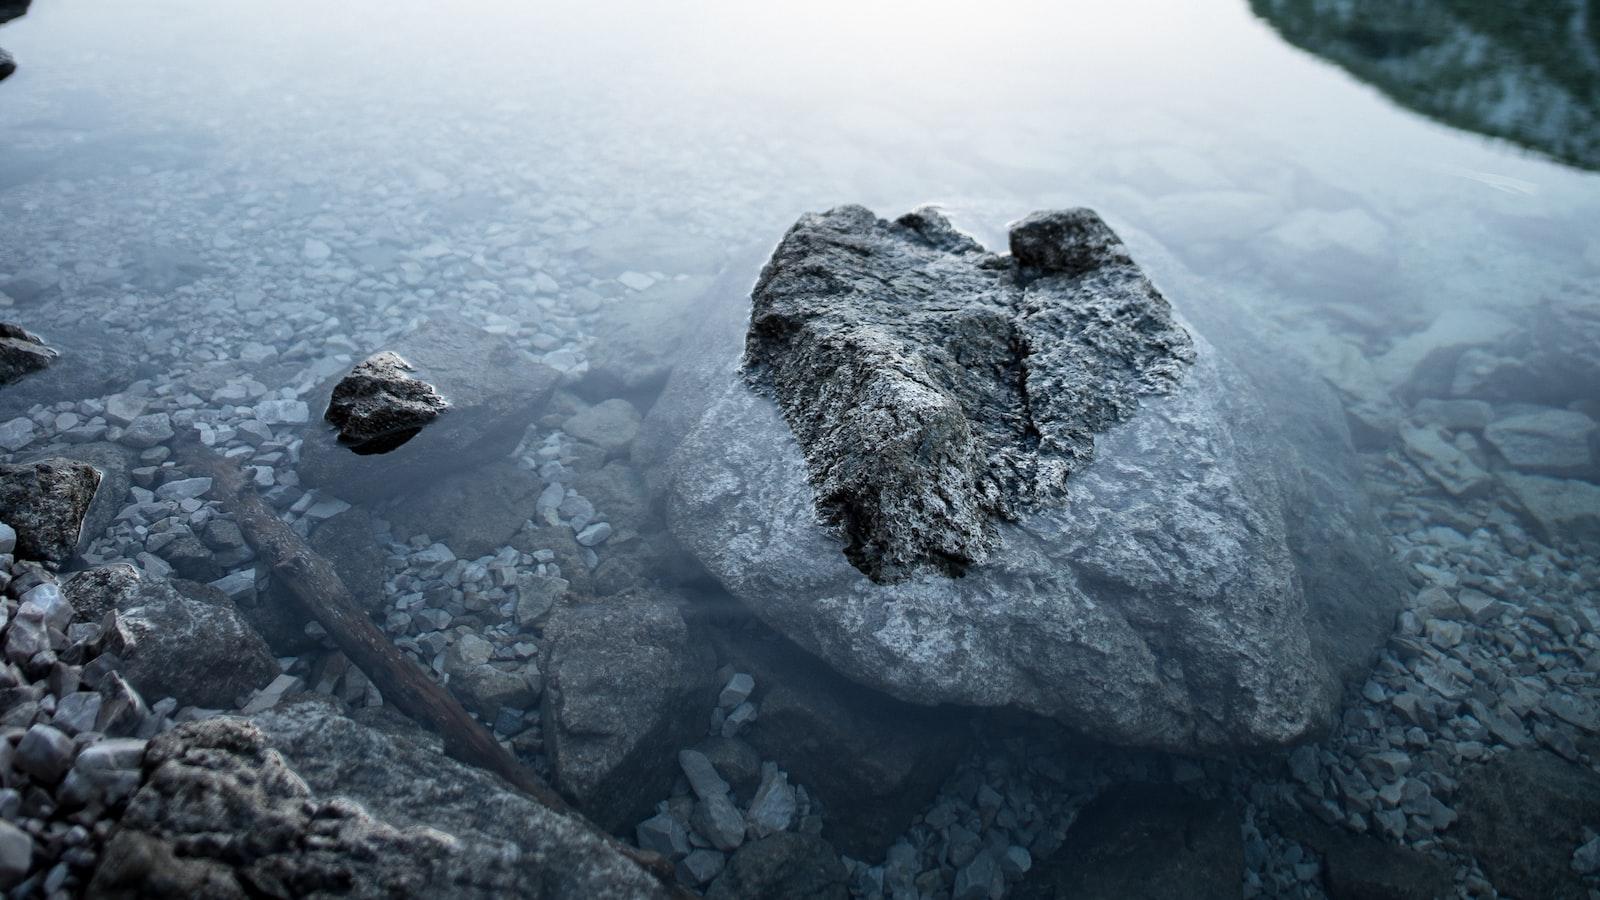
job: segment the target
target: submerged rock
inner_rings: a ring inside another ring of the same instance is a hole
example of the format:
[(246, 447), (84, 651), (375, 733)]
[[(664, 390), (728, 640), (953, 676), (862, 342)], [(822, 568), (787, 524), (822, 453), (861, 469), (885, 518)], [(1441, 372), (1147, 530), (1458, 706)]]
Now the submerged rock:
[[(1138, 395), (1138, 412), (1093, 436), (1095, 460), (1073, 471), (1065, 500), (994, 524), (993, 549), (959, 579), (929, 569), (890, 585), (868, 578), (843, 555), (855, 537), (816, 517), (818, 499), (801, 441), (778, 407), (742, 379), (732, 347), (705, 348), (683, 375), (689, 390), (706, 399), (670, 465), (665, 504), (673, 534), (718, 580), (769, 624), (852, 679), (913, 702), (1019, 707), (1052, 716), (1104, 741), (1179, 750), (1288, 744), (1319, 730), (1331, 721), (1342, 679), (1364, 669), (1397, 612), (1401, 583), (1363, 498), (1341, 412), (1331, 394), (1294, 371), (1262, 371), (1286, 396), (1269, 400), (1207, 340), (1191, 331), (1193, 361), (1169, 392)], [(826, 217), (851, 274), (878, 257), (929, 267), (906, 279), (928, 291), (942, 290), (937, 273), (953, 266), (960, 287), (970, 275), (969, 242), (923, 212), (915, 225), (890, 226), (848, 209)], [(1040, 383), (1072, 383), (1072, 373), (1106, 371), (1070, 343), (1062, 357), (1034, 356)], [(1029, 283), (1029, 290), (1146, 291), (1145, 282), (1120, 275), (1102, 287), (1091, 277), (1060, 274)], [(826, 254), (790, 276), (822, 292), (837, 284)], [(661, 402), (681, 415), (697, 413), (671, 384)], [(792, 257), (780, 249), (762, 282), (778, 281)], [(890, 464), (897, 480), (916, 473), (914, 452)], [(1006, 472), (1068, 471), (1064, 457)], [(1077, 259), (1066, 249), (1055, 257), (1020, 238), (1029, 259)], [(1132, 383), (1106, 374), (1114, 397), (1131, 402)], [(1119, 261), (1129, 253), (1100, 234), (1097, 252)], [(952, 495), (945, 507), (918, 520), (931, 526), (948, 519), (958, 500)], [(945, 536), (972, 537), (983, 527), (964, 517)], [(946, 314), (951, 330), (970, 335), (973, 320)], [(930, 302), (928, 341), (940, 342)], [(929, 550), (925, 532), (903, 545)], [(1148, 326), (1170, 336), (1166, 322), (1155, 317)], [(882, 352), (883, 343), (866, 342), (863, 353)], [(1148, 309), (1148, 298), (1139, 297), (1129, 311)], [(965, 294), (948, 299), (948, 308), (961, 308)], [(1003, 270), (1014, 263), (995, 257), (989, 264)], [(1095, 309), (1121, 308), (1109, 297)], [(847, 416), (844, 405), (819, 407)], [(1083, 422), (1064, 413), (1053, 422)], [(776, 377), (802, 379), (799, 369)]]
[[(31, 373), (47, 368), (59, 355), (55, 350), (45, 345), (41, 338), (13, 324), (0, 322), (0, 385), (9, 384)], [(7, 63), (6, 52), (0, 49), (0, 78), (4, 78), (4, 69)]]
[[(520, 440), (525, 426), (536, 416), (560, 379), (556, 370), (535, 361), (508, 340), (455, 317), (435, 317), (395, 342), (392, 351), (410, 364), (450, 403), (450, 411), (404, 443), (387, 452), (363, 455), (352, 453), (333, 428), (307, 433), (298, 472), (305, 482), (351, 501), (369, 502), (429, 484), (441, 472), (468, 468), (509, 455)], [(332, 398), (340, 380), (327, 382), (314, 396)]]
[(1549, 898), (1579, 898), (1589, 896), (1589, 887), (1569, 863), (1575, 851), (1588, 840), (1588, 825), (1600, 820), (1600, 776), (1586, 766), (1569, 763), (1544, 750), (1518, 750), (1497, 757), (1469, 771), (1462, 779), (1458, 810), (1460, 818), (1456, 836), (1481, 865), (1485, 874), (1502, 890), (1522, 896)]
[(703, 733), (706, 711), (712, 703), (714, 656), (699, 634), (686, 624), (676, 603), (662, 598), (613, 598), (602, 602), (557, 607), (544, 626), (544, 734), (556, 785), (601, 826), (613, 830), (636, 823), (645, 816), (657, 798), (668, 794), (677, 772), (676, 751)]
[(1142, 395), (1167, 393), (1194, 354), (1188, 337), (1112, 231), (1089, 209), (1036, 214), (1012, 228), (1012, 258), (992, 255), (932, 211), (916, 211), (891, 224), (860, 207), (842, 207), (825, 214), (804, 216), (779, 244), (756, 286), (745, 359), (752, 382), (775, 397), (805, 456), (821, 518), (840, 527), (851, 563), (876, 580), (894, 582), (928, 570), (958, 575), (999, 546), (994, 519), (1014, 520), (1032, 506), (1062, 499), (1068, 475), (1093, 459), (1095, 434), (1129, 417)]
[(32, 463), (0, 466), (0, 521), (12, 526), (17, 532), (16, 556), (58, 566), (70, 560), (76, 552), (84, 522), (101, 480), (101, 473), (88, 463), (56, 457)]
[(386, 351), (375, 354), (358, 364), (333, 389), (324, 418), (339, 429), (338, 439), (358, 454), (385, 453), (405, 443), (448, 408), (449, 404), (432, 385), (410, 376), (413, 366), (396, 353)]
[(144, 762), (150, 778), (131, 802), (96, 872), (88, 894), (105, 897), (205, 896), (210, 897), (299, 896), (394, 897), (652, 898), (666, 896), (660, 885), (584, 827), (516, 793), (490, 773), (446, 759), (435, 740), (398, 717), (380, 716), (373, 728), (339, 714), (329, 702), (307, 697), (248, 719), (222, 718), (184, 725), (152, 741)]
[(1244, 852), (1238, 811), (1226, 800), (1200, 800), (1175, 787), (1133, 784), (1112, 788), (1085, 808), (1067, 834), (1065, 846), (1057, 855), (1031, 872), (1015, 894), (1022, 899), (1067, 897), (1106, 900), (1135, 897), (1151, 900), (1221, 900), (1239, 897), (1244, 871)]

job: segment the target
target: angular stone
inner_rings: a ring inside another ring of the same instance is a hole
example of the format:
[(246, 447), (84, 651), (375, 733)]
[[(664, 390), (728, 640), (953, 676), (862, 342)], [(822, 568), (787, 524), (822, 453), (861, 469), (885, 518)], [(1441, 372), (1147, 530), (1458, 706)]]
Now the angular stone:
[(584, 409), (566, 420), (561, 428), (576, 439), (593, 444), (612, 454), (624, 454), (637, 436), (641, 419), (639, 413), (628, 401), (618, 398), (613, 398)]
[(1497, 419), (1484, 430), (1484, 438), (1495, 447), (1512, 467), (1525, 472), (1563, 477), (1590, 478), (1600, 469), (1594, 456), (1597, 424), (1589, 416), (1568, 410), (1546, 409)]
[(33, 463), (0, 466), (0, 519), (17, 530), (16, 557), (58, 566), (72, 558), (76, 553), (84, 521), (101, 481), (101, 474), (90, 464), (54, 457)]
[(772, 766), (757, 791), (746, 813), (746, 819), (750, 832), (758, 838), (786, 830), (793, 824), (797, 814), (797, 804), (795, 790), (788, 782), (787, 776)]
[(755, 897), (764, 900), (845, 900), (850, 896), (847, 886), (848, 874), (837, 853), (827, 842), (816, 836), (784, 832), (749, 842), (731, 857), (722, 873), (706, 892), (706, 900), (748, 900)]
[(333, 388), (324, 418), (338, 428), (338, 439), (359, 454), (388, 452), (408, 441), (450, 406), (431, 384), (412, 377), (413, 366), (397, 354), (385, 351), (372, 355), (358, 364)]
[(29, 834), (5, 819), (0, 819), (0, 888), (10, 888), (25, 878), (32, 866), (34, 847), (32, 838)]
[(543, 707), (544, 737), (557, 786), (601, 826), (611, 831), (639, 821), (657, 799), (668, 794), (678, 769), (675, 752), (703, 732), (706, 711), (712, 703), (714, 657), (702, 638), (686, 625), (675, 602), (667, 598), (632, 598), (558, 607), (545, 622), (541, 666), (545, 679)]
[(46, 346), (41, 338), (14, 324), (0, 322), (0, 385), (9, 384), (31, 373), (47, 368), (59, 355), (56, 351)]
[(63, 776), (73, 763), (75, 749), (72, 739), (65, 733), (49, 725), (34, 724), (24, 735), (16, 747), (15, 764), (18, 769), (42, 784), (53, 785)]
[(660, 854), (670, 859), (676, 859), (689, 853), (690, 848), (687, 828), (682, 822), (667, 813), (659, 813), (636, 826), (635, 835), (636, 843), (642, 849)]

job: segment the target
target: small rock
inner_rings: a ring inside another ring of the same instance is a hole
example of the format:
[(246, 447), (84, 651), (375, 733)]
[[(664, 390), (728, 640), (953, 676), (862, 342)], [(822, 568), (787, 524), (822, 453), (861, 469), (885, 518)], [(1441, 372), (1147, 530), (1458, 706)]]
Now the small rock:
[(746, 673), (736, 673), (729, 680), (719, 695), (718, 704), (722, 708), (731, 710), (746, 701), (750, 696), (754, 689), (755, 684), (752, 676)]
[(11, 888), (27, 875), (32, 865), (33, 851), (33, 840), (29, 834), (10, 822), (0, 818), (0, 888)]
[(35, 724), (25, 734), (16, 747), (15, 766), (39, 782), (49, 785), (54, 785), (72, 765), (75, 748), (72, 739), (65, 733), (49, 725)]
[(612, 533), (612, 527), (607, 523), (602, 522), (589, 525), (576, 534), (576, 542), (583, 547), (594, 547), (606, 541)]

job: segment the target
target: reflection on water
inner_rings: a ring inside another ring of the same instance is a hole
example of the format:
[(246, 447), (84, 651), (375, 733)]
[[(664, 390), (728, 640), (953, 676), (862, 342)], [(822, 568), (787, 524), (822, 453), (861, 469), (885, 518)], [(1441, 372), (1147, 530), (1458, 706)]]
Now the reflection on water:
[[(82, 563), (124, 563), (245, 616), (289, 669), (281, 690), (317, 692), (371, 717), (383, 694), (297, 614), (227, 515), (175, 462), (174, 435), (189, 433), (246, 466), (257, 489), (337, 570), (397, 647), (442, 681), (527, 763), (545, 770), (597, 820), (671, 857), (688, 885), (734, 884), (730, 834), (748, 814), (785, 827), (777, 847), (850, 897), (1121, 895), (1161, 882), (1173, 896), (1318, 896), (1356, 874), (1416, 873), (1418, 895), (1575, 894), (1598, 885), (1600, 809), (1585, 808), (1600, 751), (1599, 571), (1600, 175), (1418, 117), (1406, 106), (1588, 166), (1596, 163), (1594, 18), (1585, 4), (1343, 3), (1136, 1), (1115, 3), (792, 0), (674, 4), (271, 0), (53, 0), (0, 29), (0, 41), (26, 63), (0, 87), (0, 319), (41, 335), (61, 356), (0, 391), (0, 446), (8, 463), (54, 453), (94, 460), (109, 499), (84, 528)], [(1324, 740), (1256, 758), (1194, 759), (1101, 746), (1003, 710), (914, 706), (853, 683), (777, 636), (679, 546), (661, 498), (665, 445), (686, 433), (670, 402), (714, 390), (685, 377), (734, 358), (744, 330), (706, 315), (744, 308), (760, 265), (800, 213), (856, 202), (886, 214), (934, 202), (987, 247), (1005, 247), (1007, 223), (1037, 209), (1093, 206), (1181, 315), (1265, 382), (1273, 429), (1325, 447), (1361, 474), (1412, 590), (1392, 636)], [(400, 350), (407, 334), (447, 353), (466, 389), (436, 383), (454, 408), (393, 454), (312, 454), (330, 384), (376, 350)], [(428, 800), (401, 808), (355, 773), (382, 768), (365, 740), (319, 741), (279, 719), (277, 742), (325, 796), (349, 793), (390, 820), (439, 825), (478, 849), (541, 840), (444, 774), (407, 777)], [(55, 718), (53, 692), (87, 694), (29, 653), (0, 728)], [(715, 817), (684, 780), (677, 751), (700, 748), (729, 784)], [(0, 809), (66, 835), (76, 807), (42, 808), (58, 781), (12, 803), (1, 771)], [(148, 696), (151, 729), (202, 712)], [(1315, 394), (1332, 413), (1314, 435), (1294, 412)], [(1381, 94), (1286, 43), (1273, 28), (1382, 88)], [(405, 477), (369, 477), (412, 451), (423, 457)], [(327, 730), (368, 734), (337, 713)]]
[(1414, 2), (1375, 0), (1252, 0), (1253, 9), (1296, 45), (1336, 63), (1400, 103), (1450, 125), (1500, 137), (1589, 169), (1600, 168), (1600, 10), (1588, 0), (1421, 0)]

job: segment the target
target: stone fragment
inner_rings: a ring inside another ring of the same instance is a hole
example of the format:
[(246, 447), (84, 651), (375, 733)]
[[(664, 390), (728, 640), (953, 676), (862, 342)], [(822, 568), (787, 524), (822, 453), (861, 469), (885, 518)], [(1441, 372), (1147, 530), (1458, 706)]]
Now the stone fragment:
[(0, 385), (9, 384), (27, 375), (47, 368), (59, 355), (56, 351), (46, 346), (41, 338), (14, 324), (0, 321)]
[(30, 835), (9, 821), (0, 817), (0, 888), (10, 888), (25, 878), (32, 866), (34, 850), (33, 840)]
[(338, 439), (359, 454), (388, 452), (408, 441), (449, 407), (448, 403), (431, 384), (411, 376), (414, 367), (398, 354), (386, 351), (372, 355), (358, 364), (333, 388), (324, 418), (338, 429)]
[(18, 557), (58, 566), (69, 560), (76, 554), (84, 521), (101, 481), (101, 473), (89, 464), (53, 456), (35, 463), (0, 465), (0, 519), (15, 529), (17, 536), (15, 552)]
[(1526, 472), (1562, 477), (1578, 478), (1593, 477), (1600, 469), (1594, 455), (1597, 437), (1595, 421), (1583, 413), (1558, 409), (1546, 409), (1509, 416), (1495, 421), (1484, 430), (1484, 439), (1497, 450), (1513, 468)]
[(49, 725), (36, 724), (28, 729), (16, 746), (15, 755), (15, 764), (18, 769), (42, 784), (53, 785), (66, 773), (73, 763), (75, 749), (71, 736)]

